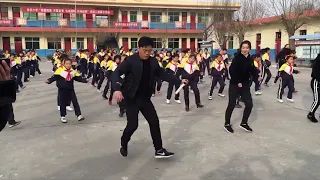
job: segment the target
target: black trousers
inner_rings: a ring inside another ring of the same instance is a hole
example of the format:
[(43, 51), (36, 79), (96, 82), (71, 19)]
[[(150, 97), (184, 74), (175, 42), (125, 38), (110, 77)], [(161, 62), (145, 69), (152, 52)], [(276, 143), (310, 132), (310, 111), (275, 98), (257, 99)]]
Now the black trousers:
[(35, 66), (35, 71), (38, 72), (39, 76), (41, 73), (39, 65), (39, 61), (36, 61)]
[(103, 94), (103, 95), (101, 96), (106, 97), (111, 83), (111, 79), (108, 79), (104, 89)]
[(202, 80), (203, 79), (206, 66), (205, 62), (203, 61), (199, 63), (199, 69), (201, 73), (202, 71), (203, 75), (200, 75), (200, 80)]
[(126, 99), (123, 99), (122, 101), (118, 103), (119, 109), (120, 109), (120, 113), (123, 112), (127, 111), (126, 110), (126, 106), (127, 102), (126, 104)]
[(30, 63), (30, 74), (31, 76), (35, 76), (35, 71), (36, 61), (35, 60), (31, 60)]
[(218, 92), (219, 94), (223, 92), (225, 84), (225, 81), (223, 77), (219, 76), (213, 76), (212, 79), (211, 87), (210, 89), (209, 96), (212, 96), (214, 88), (216, 87), (217, 83), (219, 83), (220, 87)]
[(8, 104), (0, 106), (0, 131), (5, 127), (8, 121), (10, 114), (11, 113), (10, 108), (12, 109), (12, 104)]
[(18, 86), (23, 87), (22, 77), (23, 73), (23, 69), (22, 68), (18, 68), (17, 70), (16, 79), (17, 89), (20, 87)]
[(99, 75), (98, 86), (97, 84), (97, 88), (99, 91), (105, 79), (105, 76), (103, 71), (100, 71)]
[(320, 91), (319, 90), (319, 81), (315, 80), (317, 79), (312, 78), (311, 83), (310, 83), (313, 93), (314, 100), (311, 106), (310, 113), (315, 114), (315, 113), (319, 106), (320, 105), (319, 96)]
[(68, 106), (70, 101), (72, 102), (75, 111), (75, 115), (77, 116), (81, 115), (81, 112), (79, 104), (75, 93), (74, 89), (58, 89), (59, 96), (60, 102), (60, 115), (61, 117), (65, 117), (67, 113), (66, 110), (66, 106)]
[(155, 150), (163, 149), (162, 148), (162, 142), (160, 129), (159, 120), (157, 113), (154, 106), (149, 97), (136, 97), (132, 100), (126, 100), (126, 106), (127, 124), (123, 132), (123, 134), (121, 138), (121, 145), (123, 146), (127, 146), (128, 142), (130, 141), (131, 137), (138, 127), (138, 117), (139, 111), (140, 111), (147, 121), (149, 125), (150, 131), (154, 146)]
[(258, 78), (253, 79), (252, 77), (250, 84), (250, 88), (252, 85), (254, 81), (255, 87), (255, 91), (261, 90), (260, 89), (260, 81), (259, 83)]
[(11, 104), (7, 107), (9, 108), (8, 111), (9, 112), (8, 117), (8, 124), (11, 125), (12, 125), (16, 123), (14, 115), (14, 113), (12, 104)]
[(154, 95), (156, 91), (160, 91), (161, 89), (162, 84), (162, 80), (158, 78), (155, 78), (153, 92)]
[[(175, 83), (169, 83), (167, 91), (167, 99), (170, 100), (172, 96), (173, 87), (175, 87), (175, 91), (176, 90), (180, 87), (180, 84), (179, 83), (173, 84)], [(179, 93), (177, 94), (175, 94), (175, 100), (179, 100)]]
[(93, 76), (91, 84), (94, 85), (97, 83), (98, 83), (99, 77), (99, 71), (100, 71), (97, 66), (97, 64), (93, 65), (97, 67), (94, 67), (93, 72)]
[(292, 76), (291, 78), (289, 77), (290, 78), (280, 79), (280, 80), (277, 96), (278, 99), (282, 99), (282, 94), (283, 96), (284, 90), (287, 86), (289, 90), (288, 93), (287, 98), (292, 99), (292, 95), (294, 90), (294, 82)]
[(270, 80), (272, 76), (271, 72), (269, 68), (265, 68), (263, 65), (262, 70), (262, 79), (260, 83), (261, 85), (264, 80), (264, 84), (268, 84), (268, 83)]
[[(208, 75), (210, 75), (210, 60), (204, 60), (205, 64), (205, 68), (207, 69)], [(205, 75), (205, 70), (204, 73)]]
[(30, 61), (26, 61), (24, 68), (23, 66), (24, 76), (24, 82), (27, 82), (30, 77), (30, 70), (31, 64), (30, 66)]
[(231, 116), (236, 104), (237, 99), (238, 99), (240, 95), (245, 105), (241, 124), (246, 124), (251, 113), (253, 106), (252, 97), (250, 91), (250, 84), (248, 83), (244, 83), (246, 84), (242, 84), (242, 88), (239, 88), (237, 84), (230, 84), (229, 89), (229, 99), (228, 106), (226, 110), (225, 117), (225, 125), (229, 125), (230, 123)]
[(197, 105), (200, 104), (201, 104), (200, 99), (200, 94), (199, 90), (197, 86), (197, 81), (193, 80), (194, 81), (189, 81), (189, 82), (186, 86), (185, 85), (183, 89), (184, 91), (184, 96), (185, 104), (188, 108), (190, 103), (189, 100), (189, 85), (192, 90), (193, 90), (195, 97), (195, 101)]
[(84, 76), (87, 75), (88, 67), (87, 69), (88, 64), (87, 66), (87, 60), (83, 58), (83, 59), (80, 60), (81, 67), (81, 71), (82, 77), (86, 77)]
[[(57, 102), (57, 106), (61, 106), (60, 99), (60, 95), (58, 90)], [(69, 98), (70, 101), (68, 102), (67, 102), (66, 106), (71, 106), (71, 98), (70, 100)]]
[(88, 78), (92, 76), (93, 75), (94, 67), (94, 63), (90, 62), (88, 64)]

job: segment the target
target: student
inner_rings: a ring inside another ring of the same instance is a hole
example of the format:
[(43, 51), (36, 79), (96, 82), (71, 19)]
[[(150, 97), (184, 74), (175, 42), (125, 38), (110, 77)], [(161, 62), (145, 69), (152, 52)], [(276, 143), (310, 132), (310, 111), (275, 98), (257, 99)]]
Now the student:
[(22, 75), (23, 71), (21, 65), (21, 60), (20, 58), (15, 56), (16, 55), (11, 55), (10, 59), (11, 71), (13, 77), (15, 77), (16, 83), (16, 91), (17, 93), (21, 92), (19, 90), (19, 85), (21, 89), (24, 89), (26, 86), (23, 85), (22, 79)]
[(281, 81), (279, 84), (278, 92), (277, 94), (277, 98), (278, 102), (283, 103), (282, 96), (284, 92), (284, 90), (288, 85), (289, 92), (288, 90), (287, 100), (290, 102), (294, 102), (294, 99), (293, 101), (292, 96), (294, 89), (293, 73), (297, 74), (299, 71), (293, 69), (293, 56), (287, 56), (286, 59), (287, 62), (281, 66), (278, 72), (281, 79)]
[[(157, 90), (159, 96), (160, 94), (161, 96), (161, 92), (160, 92), (162, 84), (162, 80), (161, 79), (156, 77), (154, 83), (153, 88), (153, 92), (152, 96), (154, 97), (156, 93)], [(155, 57), (157, 60), (160, 67), (160, 68), (164, 68), (166, 66), (163, 66), (163, 61), (162, 61), (160, 56), (158, 55), (155, 56)]]
[(81, 71), (81, 76), (83, 77), (87, 77), (87, 73), (88, 69), (87, 70), (88, 60), (87, 54), (86, 52), (88, 51), (84, 50), (81, 50), (80, 53), (80, 61), (81, 69), (80, 73)]
[(93, 75), (91, 85), (95, 87), (98, 82), (100, 73), (99, 74), (100, 70), (100, 58), (99, 60), (100, 55), (97, 53), (95, 53), (93, 59)]
[[(178, 54), (174, 54), (173, 57), (172, 61), (169, 62), (165, 69), (165, 72), (169, 74), (177, 76), (177, 73), (179, 65), (179, 56)], [(171, 97), (172, 95), (173, 88), (174, 86), (176, 91), (180, 86), (180, 84), (178, 83), (170, 82), (168, 86), (167, 93), (167, 98), (166, 103), (169, 104), (170, 104)], [(175, 94), (175, 101), (179, 104), (181, 104), (181, 101), (179, 99), (179, 93), (177, 94)]]
[[(277, 63), (278, 69), (284, 64), (286, 63), (286, 57), (292, 54), (292, 50), (288, 48), (285, 48), (288, 46), (286, 45), (278, 54), (276, 57), (276, 61)], [(274, 79), (274, 83), (278, 83), (277, 82), (279, 78), (279, 76), (276, 76), (275, 81)]]
[(182, 79), (186, 79), (188, 80), (188, 84), (183, 87), (184, 91), (185, 109), (188, 112), (190, 110), (189, 103), (190, 105), (189, 98), (189, 88), (191, 88), (193, 90), (195, 97), (196, 104), (197, 108), (202, 108), (205, 106), (201, 104), (200, 98), (200, 94), (199, 90), (197, 86), (197, 82), (200, 75), (200, 71), (198, 66), (196, 63), (196, 56), (192, 54), (191, 54), (188, 59), (188, 60), (180, 64), (179, 67), (177, 77), (178, 75), (179, 78), (180, 74)]
[(258, 74), (258, 78), (257, 76), (256, 78), (252, 77), (251, 85), (253, 81), (255, 84), (255, 95), (262, 95), (262, 92), (260, 90), (260, 85), (259, 78), (261, 75), (261, 69), (260, 71), (261, 67), (260, 58), (260, 54), (256, 54), (252, 57), (253, 59), (255, 68), (256, 68)]
[(30, 75), (31, 61), (30, 56), (30, 52), (27, 52), (24, 56), (24, 62), (25, 60), (24, 69), (24, 82), (29, 82)]
[(99, 81), (97, 86), (97, 90), (100, 94), (101, 92), (101, 90), (100, 89), (104, 80), (105, 80), (107, 69), (107, 62), (109, 58), (106, 54), (103, 58), (103, 59), (100, 64), (99, 73)]
[(58, 94), (60, 101), (60, 119), (63, 123), (67, 123), (67, 119), (65, 117), (67, 113), (66, 110), (66, 106), (71, 100), (75, 109), (75, 114), (77, 117), (78, 121), (81, 121), (85, 119), (81, 114), (81, 112), (74, 89), (74, 80), (79, 82), (86, 83), (88, 82), (87, 79), (83, 78), (78, 72), (72, 69), (71, 68), (72, 64), (72, 60), (70, 59), (65, 59), (63, 63), (64, 63), (62, 68), (58, 68), (54, 74), (54, 76), (45, 82), (49, 84), (55, 81), (58, 88)]
[(196, 57), (196, 60), (199, 67), (200, 73), (200, 83), (204, 83), (203, 79), (204, 75), (205, 67), (205, 62), (203, 60), (202, 55), (202, 51), (203, 50), (199, 49)]
[(229, 88), (229, 100), (225, 115), (225, 122), (224, 129), (230, 133), (235, 133), (230, 122), (232, 114), (236, 104), (237, 99), (241, 96), (245, 105), (242, 121), (239, 127), (248, 132), (252, 132), (253, 131), (248, 124), (248, 119), (251, 113), (253, 105), (252, 99), (250, 91), (250, 80), (252, 77), (256, 79), (258, 75), (252, 59), (249, 54), (251, 49), (251, 42), (246, 40), (240, 44), (240, 53), (237, 53), (232, 62), (230, 68), (230, 74), (231, 78)]
[(219, 96), (221, 97), (225, 97), (224, 93), (223, 95), (222, 93), (224, 89), (225, 83), (224, 79), (224, 75), (226, 72), (226, 67), (224, 61), (223, 63), (223, 58), (221, 54), (217, 54), (216, 57), (215, 61), (211, 64), (211, 73), (210, 73), (212, 77), (212, 81), (208, 99), (211, 100), (212, 100), (212, 96), (214, 88), (216, 87), (217, 83), (219, 83), (220, 87), (218, 93)]
[(205, 64), (205, 66), (207, 69), (208, 75), (210, 75), (210, 66), (211, 58), (207, 48), (205, 48), (204, 51), (203, 55), (202, 53), (203, 60)]
[(124, 55), (128, 56), (132, 56), (133, 54), (132, 49), (129, 49), (127, 53)]
[(39, 67), (39, 61), (41, 61), (40, 57), (38, 55), (35, 51), (36, 50), (32, 50), (31, 53), (31, 58), (33, 66), (32, 72), (33, 76), (35, 76), (35, 72), (36, 72), (40, 75), (42, 74)]
[[(264, 81), (264, 85), (269, 88), (268, 83), (272, 76), (271, 72), (269, 68), (271, 66), (270, 55), (269, 57), (270, 52), (270, 48), (266, 48), (265, 47), (264, 52), (262, 56), (262, 76), (261, 85), (263, 81)], [(265, 79), (265, 82), (264, 80)]]
[[(107, 73), (107, 78), (110, 79), (111, 79), (111, 76), (112, 74), (117, 68), (120, 64), (121, 62), (121, 57), (120, 55), (116, 55), (114, 58), (114, 62), (112, 62), (112, 64), (108, 67), (107, 71), (106, 75)], [(111, 87), (110, 90), (111, 88), (109, 99), (109, 105), (112, 105), (112, 98), (114, 90), (112, 87), (111, 85)]]
[(221, 49), (219, 53), (222, 55), (223, 61), (225, 65), (226, 69), (226, 71), (224, 77), (224, 82), (226, 78), (227, 79), (229, 80), (229, 73), (228, 66), (229, 68), (229, 64), (228, 60), (229, 62), (228, 58), (227, 49), (223, 48), (225, 49)]
[(312, 104), (308, 115), (307, 116), (307, 117), (311, 122), (316, 123), (319, 121), (315, 118), (315, 113), (318, 108), (320, 103), (319, 98), (320, 93), (319, 89), (320, 73), (320, 52), (314, 61), (313, 68), (312, 66), (312, 71), (311, 75), (312, 79), (310, 85), (311, 83), (311, 86), (313, 93), (314, 100)]
[[(104, 99), (108, 99), (107, 96), (107, 94), (109, 90), (111, 82), (111, 79), (109, 78), (108, 77), (107, 82), (104, 89), (102, 96)], [(109, 57), (109, 53), (106, 55), (104, 56), (108, 56), (108, 60), (107, 62), (106, 69), (108, 69), (114, 61), (113, 60), (111, 57), (110, 55)]]

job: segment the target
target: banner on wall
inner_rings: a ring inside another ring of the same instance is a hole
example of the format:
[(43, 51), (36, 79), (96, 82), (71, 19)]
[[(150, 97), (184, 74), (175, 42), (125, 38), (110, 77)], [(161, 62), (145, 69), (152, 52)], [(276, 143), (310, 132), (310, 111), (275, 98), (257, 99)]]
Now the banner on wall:
[(69, 9), (53, 8), (37, 8), (27, 7), (23, 7), (21, 8), (22, 12), (26, 12), (41, 13), (61, 13), (78, 14), (92, 14), (109, 15), (113, 15), (114, 13), (114, 11), (112, 10), (98, 10), (80, 9), (76, 9), (78, 10), (73, 9)]
[(16, 20), (16, 24), (21, 26), (26, 25), (27, 25), (27, 20), (24, 18), (17, 18)]
[(142, 21), (141, 23), (141, 27), (144, 28), (148, 28), (149, 26), (149, 22), (147, 21)]
[(108, 27), (109, 22), (108, 19), (101, 19), (99, 23), (101, 27)]
[(58, 26), (67, 26), (68, 24), (68, 23), (67, 19), (59, 19), (58, 22)]
[(175, 24), (175, 28), (182, 28), (182, 22), (178, 21), (176, 21)]
[(138, 22), (114, 22), (113, 25), (115, 27), (138, 27)]
[(0, 20), (0, 25), (8, 25), (13, 24), (13, 21), (11, 20)]

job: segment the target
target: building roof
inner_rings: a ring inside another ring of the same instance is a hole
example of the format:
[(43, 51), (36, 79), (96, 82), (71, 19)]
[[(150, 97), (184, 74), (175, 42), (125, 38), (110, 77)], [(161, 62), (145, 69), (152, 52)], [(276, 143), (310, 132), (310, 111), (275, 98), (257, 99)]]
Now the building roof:
[[(2, 3), (19, 3), (38, 4), (61, 4), (72, 5), (76, 4), (80, 6), (103, 6), (126, 7), (135, 7), (140, 8), (138, 7), (155, 8), (166, 8), (187, 9), (222, 9), (227, 6), (223, 1), (221, 2), (204, 1), (198, 2), (201, 0), (173, 0), (175, 1), (169, 0), (31, 0), (33, 1), (27, 0), (2, 0)], [(235, 2), (228, 5), (228, 9), (229, 8), (236, 10), (240, 8), (240, 3)]]

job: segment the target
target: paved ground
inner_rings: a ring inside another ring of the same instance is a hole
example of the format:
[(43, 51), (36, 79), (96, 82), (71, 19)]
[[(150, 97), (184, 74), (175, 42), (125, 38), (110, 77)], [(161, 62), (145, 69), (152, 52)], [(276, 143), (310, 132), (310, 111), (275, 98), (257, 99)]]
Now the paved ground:
[(263, 96), (254, 97), (254, 109), (250, 118), (250, 123), (255, 132), (246, 134), (236, 126), (240, 123), (242, 110), (236, 109), (232, 118), (235, 129), (235, 134), (228, 134), (223, 130), (224, 114), (227, 103), (227, 98), (214, 97), (212, 101), (207, 100), (208, 83), (200, 85), (201, 97), (205, 109), (196, 109), (193, 103), (191, 107), (191, 112), (184, 112), (183, 105), (165, 105), (165, 95), (157, 96), (153, 99), (160, 118), (163, 138), (165, 147), (177, 154), (170, 160), (155, 160), (153, 156), (154, 152), (146, 121), (141, 117), (140, 125), (133, 137), (129, 149), (129, 157), (123, 158), (118, 152), (120, 137), (127, 119), (118, 117), (118, 109), (116, 105), (109, 106), (107, 101), (101, 99), (101, 95), (92, 87), (86, 84), (76, 84), (76, 90), (83, 114), (87, 119), (81, 123), (77, 122), (73, 113), (68, 113), (69, 124), (62, 124), (59, 119), (59, 115), (56, 109), (56, 100), (57, 90), (54, 84), (48, 85), (44, 84), (44, 80), (51, 75), (50, 68), (50, 63), (42, 63), (41, 68), (45, 72), (43, 76), (37, 76), (27, 83), (27, 88), (20, 93), (14, 106), (16, 114), (16, 120), (21, 120), (22, 124), (14, 129), (6, 129), (0, 133), (0, 179), (39, 180), (53, 179), (60, 180), (165, 180), (173, 179), (178, 180), (304, 180), (320, 179), (319, 173), (320, 165), (320, 153), (319, 134), (320, 124), (312, 124), (307, 121), (306, 114), (311, 104), (312, 96), (309, 84), (310, 78), (310, 69), (302, 69), (300, 75), (295, 75), (296, 87), (299, 93), (294, 95), (295, 103), (286, 102), (282, 105), (276, 102), (276, 85), (263, 89)]

